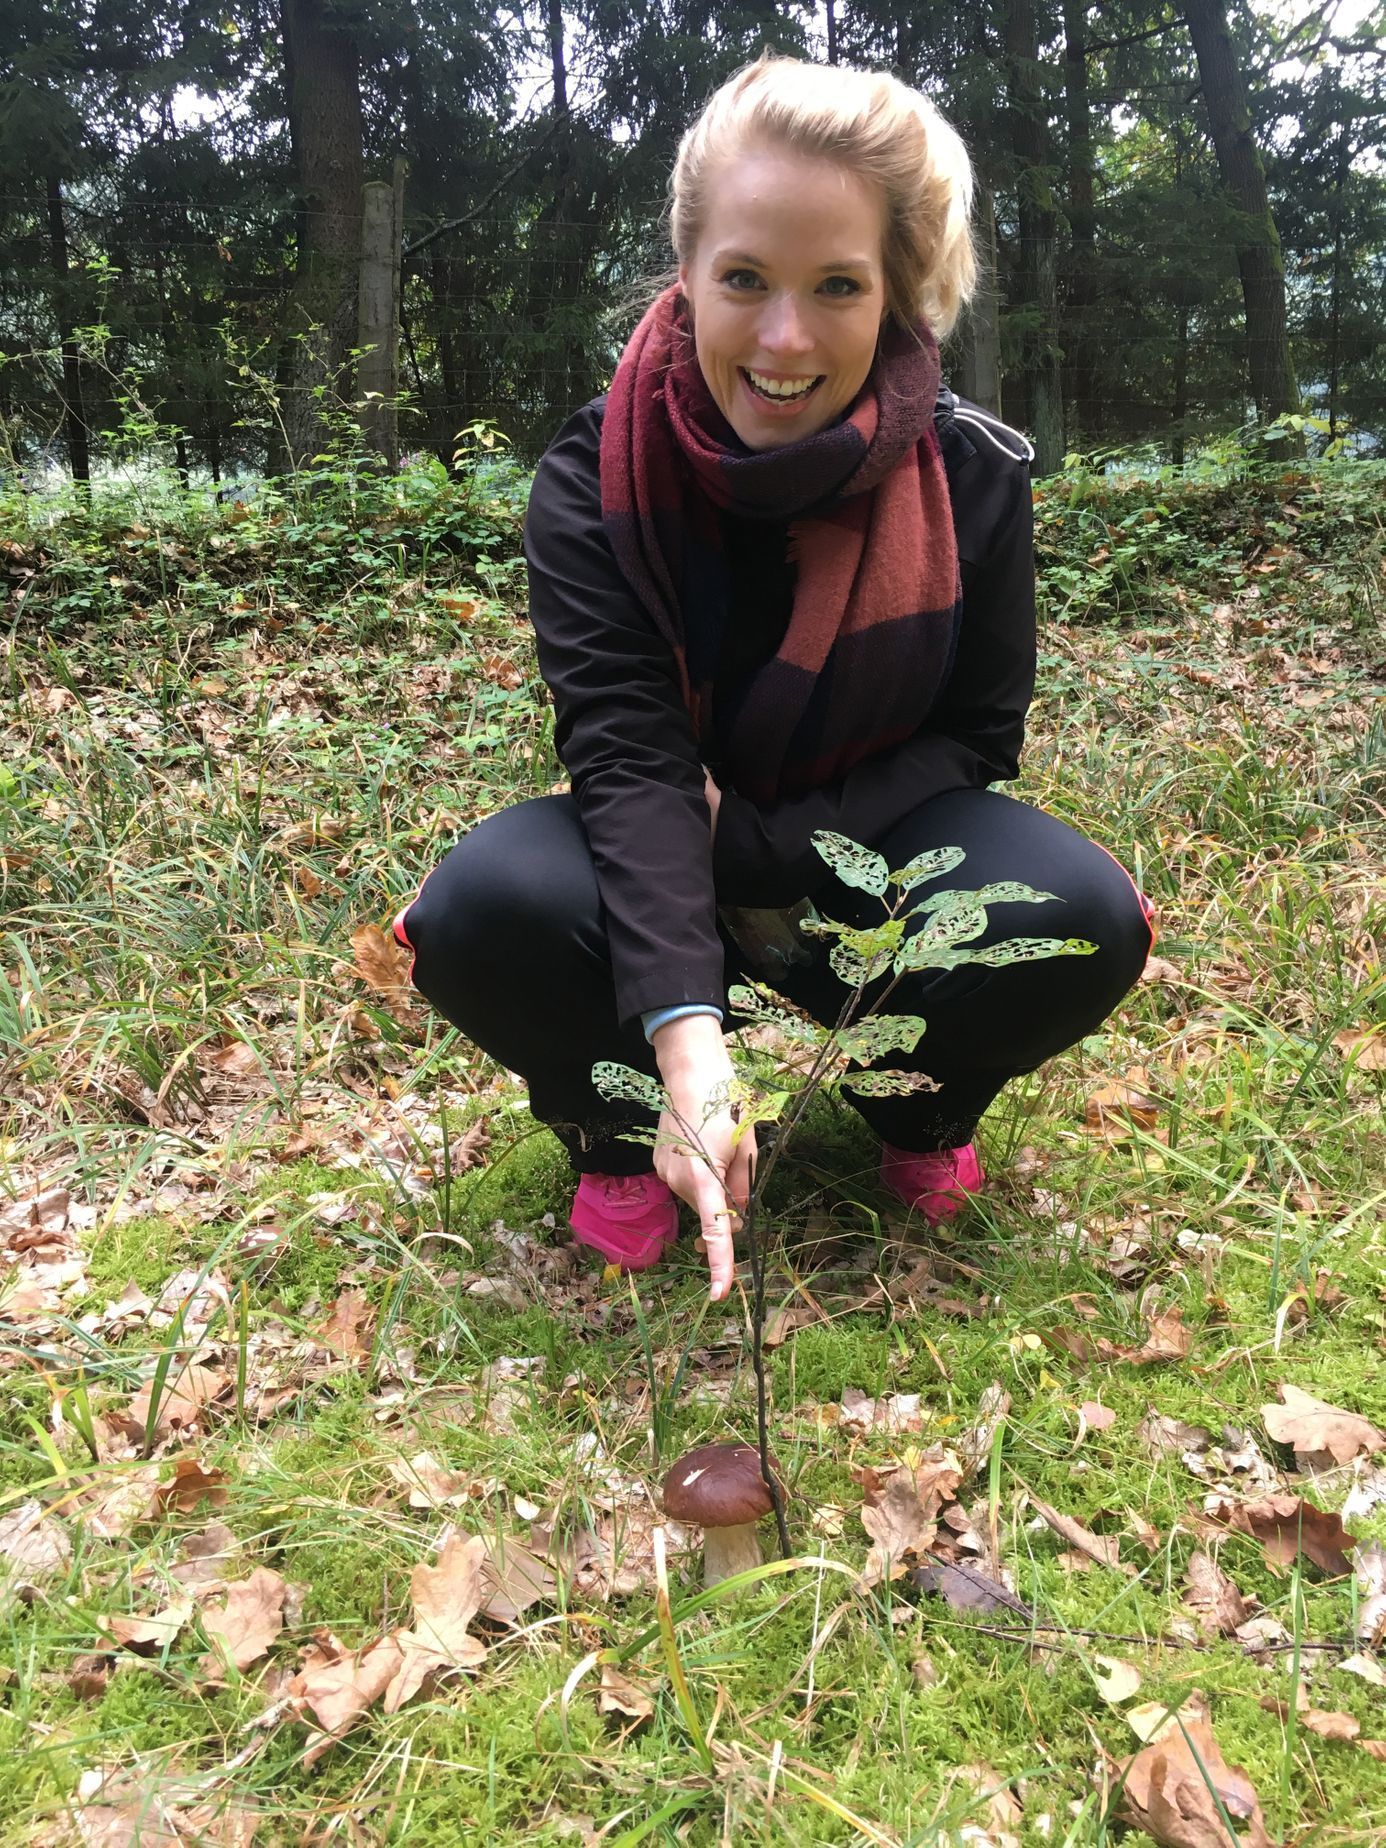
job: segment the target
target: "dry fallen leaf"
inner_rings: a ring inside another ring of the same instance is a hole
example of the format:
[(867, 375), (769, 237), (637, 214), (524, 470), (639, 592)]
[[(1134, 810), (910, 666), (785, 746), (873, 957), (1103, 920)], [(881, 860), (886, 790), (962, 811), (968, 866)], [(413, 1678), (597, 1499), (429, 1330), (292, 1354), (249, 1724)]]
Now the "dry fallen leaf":
[(1161, 1848), (1231, 1848), (1222, 1813), (1246, 1827), (1231, 1838), (1241, 1848), (1273, 1848), (1254, 1787), (1242, 1769), (1226, 1765), (1207, 1720), (1189, 1721), (1182, 1730), (1171, 1729), (1115, 1768), (1122, 1781), (1118, 1800), (1122, 1819), (1146, 1831)]
[(984, 1762), (959, 1766), (951, 1775), (953, 1780), (968, 1786), (986, 1818), (982, 1826), (967, 1824), (958, 1832), (958, 1839), (974, 1848), (1020, 1848), (1019, 1829), (1024, 1818), (1021, 1805), (1011, 1790), (1007, 1779)]
[(1359, 1070), (1374, 1072), (1386, 1071), (1386, 1033), (1376, 1029), (1357, 1028), (1344, 1030), (1334, 1035), (1333, 1043), (1348, 1062), (1355, 1064)]
[(1176, 1304), (1149, 1319), (1146, 1341), (1134, 1346), (1125, 1346), (1100, 1338), (1093, 1344), (1098, 1357), (1107, 1360), (1119, 1360), (1137, 1364), (1161, 1363), (1186, 1357), (1191, 1347), (1192, 1333), (1183, 1323), (1181, 1308)]
[(0, 1593), (10, 1593), (61, 1571), (71, 1558), (72, 1547), (66, 1531), (57, 1520), (46, 1516), (38, 1499), (30, 1498), (0, 1520)]
[(654, 1710), (654, 1699), (646, 1689), (610, 1664), (603, 1664), (597, 1697), (599, 1711), (605, 1715), (616, 1713), (627, 1717), (637, 1724), (652, 1717)]
[(1112, 1705), (1121, 1705), (1139, 1691), (1142, 1681), (1140, 1671), (1132, 1664), (1118, 1658), (1097, 1654), (1093, 1659), (1101, 1669), (1090, 1669), (1094, 1684), (1102, 1699)]
[(374, 1318), (374, 1311), (363, 1290), (356, 1288), (343, 1289), (330, 1308), (328, 1317), (318, 1330), (317, 1339), (346, 1361), (356, 1363), (368, 1357), (371, 1350), (371, 1330)]
[(1124, 1717), (1134, 1733), (1144, 1744), (1152, 1744), (1172, 1731), (1178, 1733), (1181, 1721), (1185, 1727), (1196, 1721), (1206, 1721), (1208, 1717), (1207, 1699), (1200, 1689), (1193, 1689), (1179, 1708), (1172, 1711), (1166, 1702), (1158, 1701), (1148, 1702), (1125, 1710)]
[(1117, 1413), (1095, 1401), (1086, 1401), (1080, 1405), (1079, 1412), (1082, 1425), (1087, 1431), (1100, 1432), (1110, 1428), (1116, 1421)]
[(220, 1676), (228, 1663), (242, 1670), (266, 1653), (283, 1629), (283, 1610), (288, 1587), (283, 1577), (269, 1568), (256, 1567), (247, 1579), (230, 1584), (224, 1605), (203, 1611), (202, 1624), (213, 1645), (212, 1652), (203, 1659), (203, 1670)]
[(288, 1685), (286, 1692), (300, 1709), (305, 1705), (313, 1712), (321, 1731), (304, 1752), (305, 1763), (313, 1763), (382, 1695), (399, 1672), (403, 1657), (394, 1637), (386, 1637), (360, 1652), (344, 1652), (330, 1640), (326, 1646), (315, 1645), (308, 1653), (304, 1666)]
[(1212, 1433), (1206, 1428), (1189, 1424), (1156, 1412), (1152, 1407), (1136, 1430), (1136, 1437), (1152, 1455), (1159, 1456), (1192, 1454), (1197, 1455), (1206, 1452), (1212, 1442)]
[(408, 1460), (397, 1458), (391, 1461), (389, 1467), (391, 1476), (408, 1490), (408, 1504), (414, 1508), (436, 1509), (460, 1505), (470, 1498), (471, 1483), (469, 1479), (447, 1470), (428, 1452), (420, 1452)]
[(1130, 1136), (1135, 1128), (1151, 1130), (1156, 1127), (1163, 1106), (1145, 1090), (1150, 1077), (1143, 1067), (1135, 1067), (1123, 1079), (1098, 1087), (1087, 1098), (1085, 1108), (1085, 1128), (1110, 1140), (1118, 1140)]
[(1120, 1562), (1118, 1536), (1097, 1536), (1075, 1518), (1064, 1515), (1031, 1494), (1030, 1499), (1036, 1511), (1049, 1526), (1081, 1554), (1098, 1563), (1131, 1574), (1135, 1569)]
[(857, 1388), (848, 1388), (843, 1391), (839, 1421), (840, 1428), (850, 1433), (863, 1434), (878, 1432), (894, 1435), (919, 1433), (923, 1430), (922, 1394), (895, 1394), (873, 1399)]
[(1365, 1680), (1371, 1685), (1381, 1688), (1386, 1688), (1386, 1671), (1379, 1662), (1367, 1655), (1359, 1653), (1345, 1658), (1336, 1664), (1338, 1671), (1352, 1673)]
[(781, 1345), (798, 1329), (814, 1325), (828, 1319), (817, 1309), (804, 1304), (792, 1304), (772, 1311), (765, 1320), (762, 1342), (764, 1348), (773, 1349)]
[[(153, 1436), (156, 1443), (174, 1432), (183, 1436), (195, 1431), (206, 1434), (212, 1409), (218, 1400), (230, 1391), (230, 1381), (226, 1376), (192, 1362), (181, 1371), (171, 1370), (164, 1384), (156, 1412)], [(135, 1443), (145, 1443), (156, 1384), (151, 1380), (141, 1388), (117, 1422)]]
[[(1361, 1730), (1361, 1722), (1353, 1716), (1336, 1711), (1323, 1710), (1309, 1706), (1296, 1708), (1296, 1722), (1298, 1726), (1321, 1737), (1341, 1741), (1350, 1741), (1357, 1738)], [(1263, 1709), (1274, 1713), (1283, 1720), (1289, 1716), (1288, 1704), (1274, 1697), (1264, 1697), (1259, 1704)]]
[(1268, 1561), (1276, 1567), (1288, 1567), (1300, 1550), (1309, 1561), (1331, 1576), (1345, 1575), (1351, 1568), (1347, 1550), (1355, 1545), (1355, 1537), (1345, 1531), (1338, 1516), (1292, 1495), (1272, 1495), (1249, 1502), (1234, 1502), (1215, 1497), (1206, 1511), (1214, 1523), (1254, 1537), (1263, 1547)]
[(554, 1601), (557, 1589), (556, 1577), (546, 1562), (513, 1537), (500, 1536), (487, 1542), (487, 1553), (482, 1570), (483, 1601), (479, 1607), (479, 1614), (497, 1623), (514, 1623), (524, 1610), (537, 1603)]
[(1225, 1574), (1209, 1554), (1199, 1550), (1191, 1554), (1186, 1571), (1188, 1588), (1183, 1595), (1183, 1603), (1192, 1610), (1205, 1634), (1233, 1635), (1250, 1614), (1250, 1606), (1229, 1576)]
[(438, 1673), (477, 1667), (487, 1654), (485, 1646), (468, 1629), (486, 1595), (481, 1579), (488, 1551), (484, 1538), (452, 1533), (444, 1544), (436, 1565), (419, 1564), (410, 1576), (416, 1627), (397, 1633), (396, 1640), (401, 1652), (401, 1664), (385, 1693), (385, 1712), (394, 1713), (418, 1692), (425, 1682)]
[(922, 1563), (936, 1537), (938, 1517), (944, 1503), (954, 1499), (964, 1473), (956, 1458), (946, 1452), (938, 1457), (924, 1460), (914, 1467), (901, 1466), (885, 1476), (869, 1468), (858, 1475), (864, 1490), (864, 1504), (858, 1516), (873, 1542), (862, 1572), (862, 1584), (869, 1586), (902, 1576), (909, 1565)]
[(152, 1656), (170, 1647), (193, 1613), (193, 1598), (186, 1593), (175, 1598), (161, 1611), (148, 1617), (106, 1616), (99, 1619), (100, 1627), (119, 1644), (138, 1654)]
[(1358, 1610), (1357, 1639), (1368, 1647), (1374, 1647), (1386, 1638), (1386, 1549), (1380, 1541), (1375, 1541), (1357, 1549), (1354, 1558), (1355, 1574), (1360, 1597)]
[(390, 933), (373, 924), (362, 924), (351, 934), (350, 941), (355, 958), (355, 974), (384, 999), (388, 1012), (402, 1024), (412, 1017), (409, 977), (414, 954)]
[(1301, 1467), (1344, 1465), (1362, 1452), (1373, 1453), (1386, 1449), (1386, 1436), (1366, 1419), (1331, 1405), (1287, 1382), (1278, 1387), (1284, 1405), (1266, 1405), (1261, 1408), (1266, 1429), (1274, 1441), (1291, 1445)]
[(1029, 1622), (1035, 1622), (1034, 1611), (1007, 1588), (975, 1568), (959, 1562), (943, 1562), (918, 1567), (909, 1573), (909, 1582), (927, 1593), (941, 1596), (951, 1608), (988, 1613), (1006, 1609)]
[(173, 1509), (180, 1513), (193, 1513), (204, 1499), (214, 1508), (224, 1506), (228, 1498), (227, 1483), (230, 1479), (227, 1472), (217, 1468), (206, 1469), (197, 1457), (184, 1456), (177, 1459), (173, 1478), (155, 1491), (156, 1507), (165, 1511)]

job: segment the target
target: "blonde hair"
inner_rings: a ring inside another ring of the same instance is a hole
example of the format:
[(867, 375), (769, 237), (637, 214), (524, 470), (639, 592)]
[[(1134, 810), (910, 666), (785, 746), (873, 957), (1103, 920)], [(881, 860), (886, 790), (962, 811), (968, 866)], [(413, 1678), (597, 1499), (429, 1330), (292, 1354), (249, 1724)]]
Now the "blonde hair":
[(767, 52), (721, 85), (683, 136), (670, 181), (669, 221), (673, 245), (681, 262), (691, 261), (705, 220), (708, 191), (716, 165), (750, 148), (771, 145), (834, 162), (879, 187), (884, 204), (883, 260), (888, 311), (907, 327), (921, 316), (940, 339), (950, 331), (975, 285), (976, 263), (970, 226), (973, 185), (972, 166), (960, 137), (929, 99), (888, 74), (815, 64)]

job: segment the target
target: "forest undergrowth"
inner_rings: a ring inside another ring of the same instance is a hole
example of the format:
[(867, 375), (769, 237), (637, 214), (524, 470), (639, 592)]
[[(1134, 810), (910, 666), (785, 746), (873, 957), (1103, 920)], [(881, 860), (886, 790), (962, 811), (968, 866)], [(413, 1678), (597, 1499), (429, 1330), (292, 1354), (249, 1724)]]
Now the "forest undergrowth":
[(518, 477), (412, 469), (386, 483), (339, 469), (314, 489), (218, 506), (145, 487), (83, 507), (0, 499), (0, 580), (8, 585), (0, 706), (0, 1842), (558, 1843), (1368, 1843), (1386, 1832), (1386, 1075), (1383, 472), (1362, 465), (1120, 480), (1075, 468), (1036, 492), (1042, 599), (1040, 688), (1019, 795), (1071, 820), (1136, 868), (1159, 913), (1147, 976), (1100, 1032), (1006, 1093), (982, 1126), (989, 1190), (947, 1235), (912, 1225), (876, 1186), (874, 1146), (844, 1098), (823, 1097), (777, 1167), (767, 1213), (771, 1437), (788, 1482), (792, 1561), (704, 1595), (697, 1532), (660, 1518), (659, 1480), (687, 1447), (756, 1430), (743, 1299), (710, 1308), (690, 1225), (669, 1265), (632, 1282), (588, 1265), (566, 1242), (567, 1164), (514, 1081), (412, 997), (387, 921), (463, 828), (562, 779), (523, 613)]

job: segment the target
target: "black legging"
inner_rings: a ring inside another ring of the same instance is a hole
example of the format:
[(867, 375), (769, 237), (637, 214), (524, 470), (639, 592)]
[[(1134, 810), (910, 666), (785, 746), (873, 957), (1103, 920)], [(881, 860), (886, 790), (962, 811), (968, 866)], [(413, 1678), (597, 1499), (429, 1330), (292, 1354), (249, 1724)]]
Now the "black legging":
[[(590, 850), (574, 798), (560, 794), (526, 801), (482, 821), (438, 864), (402, 922), (416, 956), (413, 981), (430, 1002), (491, 1057), (528, 1080), (532, 1113), (560, 1136), (578, 1172), (639, 1173), (652, 1166), (649, 1148), (617, 1138), (622, 1130), (651, 1126), (633, 1107), (602, 1101), (590, 1082), (593, 1062), (611, 1059), (655, 1075), (655, 1057), (637, 1022), (619, 1027), (603, 915)], [(879, 1136), (902, 1149), (924, 1151), (961, 1145), (1004, 1084), (1094, 1031), (1138, 978), (1151, 946), (1151, 928), (1130, 877), (1106, 851), (1051, 816), (1001, 794), (963, 789), (923, 803), (876, 845), (893, 868), (934, 847), (961, 846), (966, 861), (916, 894), (1012, 879), (1055, 894), (1063, 903), (1002, 903), (988, 907), (988, 928), (976, 945), (1019, 936), (1088, 938), (1097, 953), (991, 968), (971, 966), (909, 975), (893, 990), (886, 1011), (922, 1015), (928, 1026), (915, 1055), (889, 1055), (884, 1064), (922, 1069), (941, 1084), (938, 1092), (851, 1101)], [(827, 964), (827, 944), (816, 938), (811, 963), (774, 979), (774, 986), (823, 1024), (835, 1022), (848, 992)], [(813, 898), (822, 916), (864, 927), (881, 919), (880, 901), (833, 878)], [(745, 979), (741, 955), (726, 937), (726, 984)], [(728, 1026), (735, 1025), (724, 994), (707, 997), (723, 1007)]]

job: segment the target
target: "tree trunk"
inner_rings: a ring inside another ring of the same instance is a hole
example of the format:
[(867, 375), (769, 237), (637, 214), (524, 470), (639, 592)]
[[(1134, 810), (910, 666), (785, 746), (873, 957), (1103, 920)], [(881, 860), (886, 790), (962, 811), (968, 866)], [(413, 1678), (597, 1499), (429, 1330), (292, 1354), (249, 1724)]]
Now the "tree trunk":
[[(1187, 0), (1185, 14), (1196, 57), (1222, 183), (1242, 216), (1237, 254), (1244, 300), (1250, 386), (1260, 420), (1266, 426), (1282, 415), (1300, 411), (1300, 397), (1289, 348), (1282, 246), (1269, 203), (1263, 164), (1252, 134), (1244, 81), (1233, 51), (1224, 0)], [(1280, 454), (1303, 453), (1303, 437), (1287, 431), (1278, 448)]]
[(1064, 452), (1061, 353), (1056, 334), (1057, 292), (1056, 267), (1057, 217), (1052, 201), (1046, 109), (1041, 85), (1034, 0), (1008, 0), (1006, 25), (1012, 147), (1017, 159), (1019, 254), (1017, 270), (1020, 347), (1037, 477), (1059, 470)]
[(1087, 69), (1086, 6), (1083, 0), (1063, 0), (1065, 43), (1065, 99), (1068, 133), (1068, 189), (1070, 234), (1064, 347), (1070, 361), (1064, 393), (1076, 439), (1085, 443), (1098, 436), (1101, 425), (1101, 401), (1096, 385), (1096, 356), (1098, 348), (1094, 311), (1097, 300), (1095, 185)]
[(547, 19), (554, 98), (554, 109), (556, 114), (566, 114), (568, 107), (564, 27), (561, 0), (548, 0)]
[(284, 412), (290, 466), (296, 467), (330, 441), (319, 398), (350, 400), (349, 356), (355, 337), (359, 280), (363, 171), (363, 136), (357, 46), (350, 34), (331, 25), (326, 0), (281, 0), (291, 139), (306, 228), (290, 304), (288, 338), (293, 344), (290, 390)]
[(1176, 311), (1176, 338), (1174, 388), (1171, 409), (1172, 428), (1171, 443), (1171, 463), (1181, 469), (1185, 464), (1189, 343), (1189, 308), (1181, 302)]
[(1331, 276), (1329, 378), (1329, 442), (1336, 443), (1341, 361), (1341, 305), (1344, 267), (1343, 194), (1350, 169), (1351, 149), (1348, 123), (1344, 122), (1340, 125), (1333, 197), (1334, 250)]
[(826, 62), (830, 65), (836, 65), (838, 61), (838, 36), (835, 0), (825, 0), (826, 26)]
[(64, 422), (73, 481), (85, 492), (90, 487), (90, 461), (89, 434), (86, 421), (79, 354), (75, 336), (76, 320), (72, 302), (61, 181), (51, 174), (46, 182), (51, 265), (54, 278), (54, 307), (59, 330), (64, 381)]
[(989, 189), (979, 186), (975, 216), (978, 263), (978, 285), (960, 331), (959, 383), (962, 394), (1000, 418), (1002, 409), (996, 233), (994, 197)]

